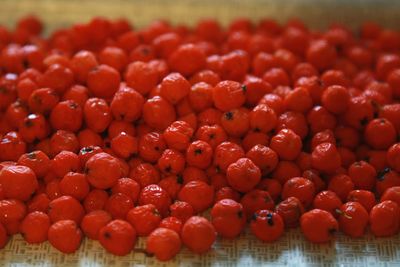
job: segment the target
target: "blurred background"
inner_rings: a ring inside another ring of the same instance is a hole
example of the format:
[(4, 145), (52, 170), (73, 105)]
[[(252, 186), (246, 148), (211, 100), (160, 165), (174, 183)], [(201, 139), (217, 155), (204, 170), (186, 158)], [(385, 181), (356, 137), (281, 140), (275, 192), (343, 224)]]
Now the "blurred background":
[(12, 27), (17, 19), (26, 14), (36, 14), (45, 22), (47, 32), (77, 22), (85, 22), (94, 16), (99, 15), (111, 18), (118, 18), (123, 17), (129, 19), (135, 26), (140, 27), (146, 25), (151, 21), (158, 18), (166, 19), (175, 24), (183, 23), (192, 25), (201, 18), (215, 18), (225, 25), (234, 18), (241, 17), (246, 17), (256, 21), (266, 17), (273, 18), (282, 23), (293, 17), (301, 19), (308, 25), (317, 29), (324, 28), (332, 22), (341, 22), (355, 29), (362, 21), (369, 20), (377, 22), (387, 27), (399, 28), (400, 8), (400, 0), (172, 0), (45, 0), (0, 0), (0, 24)]

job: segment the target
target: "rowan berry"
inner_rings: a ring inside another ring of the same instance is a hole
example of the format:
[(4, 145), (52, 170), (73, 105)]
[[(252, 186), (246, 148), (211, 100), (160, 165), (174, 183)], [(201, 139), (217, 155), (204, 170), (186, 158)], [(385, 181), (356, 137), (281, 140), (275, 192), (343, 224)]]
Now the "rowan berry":
[(84, 216), (80, 225), (81, 228), (84, 234), (89, 238), (94, 240), (98, 240), (100, 229), (108, 224), (112, 219), (111, 215), (105, 211), (101, 210), (97, 210), (88, 213)]
[(62, 94), (74, 83), (74, 75), (72, 71), (67, 67), (63, 66), (59, 64), (51, 64), (47, 69), (40, 77), (38, 82), (41, 87), (46, 87), (54, 89), (57, 93)]
[(156, 132), (152, 132), (145, 134), (139, 138), (138, 148), (139, 154), (140, 157), (147, 161), (151, 162), (155, 162), (161, 157), (162, 153), (166, 148), (166, 144), (164, 140), (163, 135)]
[(35, 151), (32, 151), (32, 152), (21, 155), (17, 162), (18, 165), (22, 165), (28, 167), (35, 173), (38, 178), (42, 178), (49, 172), (50, 168), (50, 160), (46, 154), (39, 150)]
[(48, 206), (50, 202), (50, 200), (46, 193), (40, 193), (38, 194), (37, 194), (27, 203), (29, 212), (39, 211), (44, 213), (48, 211)]
[(216, 238), (216, 234), (215, 229), (211, 223), (205, 218), (197, 216), (191, 216), (185, 223), (182, 228), (181, 236), (183, 244), (187, 246), (191, 251), (197, 254), (202, 254), (208, 251), (214, 243)]
[(161, 96), (172, 104), (176, 104), (190, 93), (190, 84), (181, 74), (177, 73), (172, 73), (162, 79), (160, 90), (160, 94)]
[(399, 230), (400, 209), (397, 203), (391, 200), (387, 200), (375, 205), (371, 210), (369, 216), (370, 229), (373, 234), (377, 237), (385, 237), (395, 235)]
[(111, 112), (109, 107), (107, 103), (104, 99), (98, 98), (89, 98), (86, 102), (83, 109), (84, 117), (87, 127), (97, 133), (103, 132), (109, 125), (111, 121)]
[(129, 210), (126, 216), (127, 221), (134, 227), (136, 231), (139, 236), (148, 236), (153, 230), (157, 228), (162, 219), (160, 214), (156, 207), (152, 204), (147, 204), (145, 205), (138, 206)]
[(204, 141), (210, 145), (214, 150), (218, 145), (227, 140), (227, 135), (223, 128), (219, 125), (215, 124), (216, 125), (204, 125), (198, 128), (197, 132), (196, 130), (195, 138), (199, 140)]
[(250, 64), (249, 54), (245, 51), (241, 49), (237, 49), (232, 51), (221, 56), (220, 61), (220, 66), (219, 73), (222, 79), (227, 80), (242, 81), (248, 71)]
[(377, 175), (377, 179), (375, 185), (376, 192), (378, 196), (380, 196), (389, 188), (396, 186), (400, 186), (400, 175), (395, 171), (389, 168), (384, 168), (384, 169), (378, 172)]
[(357, 202), (359, 203), (369, 212), (376, 203), (375, 195), (370, 191), (364, 190), (354, 190), (348, 193), (347, 200), (349, 202)]
[(267, 174), (274, 170), (278, 163), (278, 155), (275, 151), (268, 147), (260, 144), (257, 144), (247, 151), (246, 156), (247, 157), (255, 164), (259, 167), (262, 173), (263, 174)]
[(77, 199), (78, 200), (82, 200), (86, 197), (90, 190), (89, 185), (84, 174), (79, 173), (69, 172), (61, 179), (59, 184), (60, 190), (60, 192), (64, 195), (68, 195), (73, 197)]
[(392, 168), (397, 171), (400, 171), (400, 149), (400, 144), (398, 143), (394, 144), (388, 149), (387, 155), (387, 159), (388, 165)]
[(290, 129), (302, 139), (304, 139), (307, 135), (309, 130), (307, 124), (307, 122), (305, 116), (301, 113), (293, 112), (290, 111), (283, 113), (279, 116), (278, 121), (278, 123), (276, 129), (278, 131), (282, 129)]
[(272, 242), (278, 240), (282, 235), (284, 231), (284, 223), (282, 217), (278, 214), (274, 212), (267, 210), (260, 210), (253, 214), (251, 219), (250, 228), (253, 234), (259, 239), (264, 242)]
[(20, 78), (18, 83), (17, 84), (17, 95), (20, 100), (26, 103), (28, 103), (30, 96), (35, 90), (39, 89), (37, 83), (33, 80), (30, 78), (26, 78), (22, 79), (20, 74)]
[(117, 181), (122, 175), (121, 165), (118, 159), (106, 153), (102, 152), (92, 156), (85, 164), (84, 172), (86, 175), (88, 182), (94, 187), (100, 189), (106, 189), (111, 187), (115, 185)]
[(50, 218), (53, 223), (62, 220), (72, 220), (79, 224), (84, 216), (84, 211), (83, 207), (78, 200), (70, 196), (62, 196), (53, 200), (49, 204), (49, 209), (48, 214)]
[(0, 200), (0, 222), (5, 228), (8, 234), (10, 235), (18, 233), (20, 229), (19, 228), (20, 223), (23, 219), (25, 216), (27, 211), (26, 207), (24, 203), (18, 200), (13, 199), (9, 199), (7, 200)]
[(390, 72), (395, 69), (400, 67), (400, 58), (398, 55), (389, 53), (390, 54), (385, 54), (380, 56), (377, 58), (376, 67), (376, 73), (378, 78), (384, 80), (385, 80)]
[(239, 202), (241, 197), (241, 194), (237, 191), (233, 189), (226, 184), (226, 185), (225, 185), (217, 190), (216, 189), (215, 195), (215, 199), (214, 197), (215, 202), (219, 201), (223, 199), (231, 199), (237, 201), (235, 202)]
[(312, 203), (315, 193), (315, 187), (313, 183), (309, 180), (305, 178), (301, 177), (296, 177), (289, 179), (284, 185), (282, 191), (282, 197), (283, 199), (287, 199), (289, 197), (296, 197), (300, 200), (304, 207), (308, 207)]
[(313, 101), (310, 94), (306, 88), (302, 87), (297, 87), (286, 95), (284, 99), (284, 103), (287, 109), (287, 110), (304, 113), (311, 109), (313, 105)]
[(233, 137), (240, 137), (247, 133), (250, 126), (249, 116), (249, 112), (247, 109), (243, 108), (237, 108), (239, 109), (234, 109), (226, 112), (222, 115), (221, 120), (221, 126), (223, 127), (227, 134)]
[(50, 227), (50, 220), (49, 216), (45, 213), (39, 211), (35, 211), (30, 213), (25, 217), (21, 223), (20, 227), (22, 236), (28, 243), (32, 244), (37, 243), (41, 243), (47, 240), (48, 231)]
[(163, 130), (167, 128), (176, 118), (176, 114), (174, 109), (172, 105), (167, 101), (163, 98), (159, 96), (155, 96), (147, 100), (143, 106), (143, 118), (146, 124), (150, 125), (149, 126), (158, 130)]
[(348, 174), (352, 180), (356, 189), (371, 190), (372, 190), (375, 185), (375, 181), (377, 173), (374, 167), (372, 166), (368, 163), (364, 161), (358, 161), (349, 166), (348, 170)]
[(103, 151), (100, 147), (96, 146), (87, 146), (80, 149), (78, 156), (80, 161), (80, 165), (83, 166), (87, 163), (86, 162), (94, 155), (103, 152)]
[(136, 61), (128, 65), (125, 74), (125, 80), (128, 86), (133, 88), (142, 95), (146, 95), (148, 93), (156, 86), (159, 79), (156, 69), (152, 68), (150, 64), (145, 62), (140, 61)]
[(118, 89), (121, 81), (120, 75), (118, 71), (112, 67), (102, 64), (93, 68), (88, 72), (87, 77), (87, 82), (88, 88), (92, 94), (96, 97), (103, 98), (111, 98)]
[(372, 147), (376, 149), (386, 149), (390, 147), (396, 140), (396, 130), (391, 122), (383, 118), (378, 118), (380, 119), (375, 119), (369, 122), (365, 130), (365, 139), (368, 144)]
[(328, 212), (323, 210), (317, 209), (313, 209), (307, 212), (302, 215), (300, 219), (300, 223), (301, 229), (306, 238), (311, 242), (316, 243), (325, 243), (331, 241), (333, 238), (335, 233), (338, 231), (339, 227), (338, 223), (334, 217)]
[(51, 162), (51, 170), (58, 178), (62, 178), (63, 177), (69, 172), (79, 172), (81, 169), (80, 163), (79, 156), (72, 152), (68, 151), (62, 151), (55, 156)]
[(171, 216), (167, 217), (166, 217), (160, 222), (159, 227), (164, 228), (166, 228), (172, 230), (178, 234), (180, 234), (183, 224), (181, 220), (175, 217)]
[(79, 132), (77, 136), (79, 144), (81, 149), (83, 148), (92, 146), (103, 147), (104, 144), (103, 141), (102, 137), (97, 133), (90, 129), (87, 128)]
[(178, 176), (174, 175), (170, 175), (163, 178), (158, 184), (158, 185), (166, 191), (172, 199), (176, 199), (179, 192), (182, 186), (183, 180), (183, 179), (179, 174)]
[(369, 221), (369, 215), (367, 211), (360, 203), (356, 202), (348, 202), (343, 204), (338, 212), (340, 217), (338, 219), (340, 230), (347, 235), (353, 237), (360, 237), (364, 235), (367, 226)]
[(187, 221), (187, 219), (188, 219), (194, 215), (194, 211), (192, 206), (188, 203), (183, 201), (176, 201), (172, 204), (171, 204), (169, 208), (171, 216), (177, 218), (183, 223)]
[(17, 129), (24, 119), (29, 114), (27, 105), (26, 104), (19, 100), (16, 101), (9, 105), (5, 113), (4, 117), (9, 125), (15, 129)]
[(172, 32), (171, 33), (167, 33), (161, 34), (153, 39), (152, 44), (158, 56), (162, 58), (168, 58), (168, 57), (182, 42), (182, 37), (176, 33)]
[(233, 200), (229, 199), (222, 199), (214, 204), (213, 208), (211, 210), (212, 223), (215, 228), (216, 232), (223, 237), (228, 238), (233, 238), (238, 236), (243, 230), (246, 223), (246, 217), (242, 205)]
[(300, 177), (302, 173), (301, 174), (301, 170), (294, 162), (290, 161), (285, 161), (281, 160), (283, 161), (279, 161), (271, 176), (275, 179), (282, 185), (288, 180), (291, 178), (296, 177)]
[(317, 68), (319, 70), (323, 70), (328, 68), (332, 66), (334, 63), (337, 57), (337, 52), (334, 46), (333, 46), (326, 41), (324, 40), (317, 40), (313, 42), (312, 42), (308, 48), (306, 52), (306, 55), (307, 61)]
[(133, 199), (129, 196), (121, 193), (115, 193), (110, 196), (107, 200), (105, 204), (104, 209), (106, 211), (111, 215), (113, 219), (125, 219), (126, 216), (130, 209), (134, 207)]
[(139, 205), (153, 204), (155, 206), (162, 216), (164, 216), (168, 213), (168, 209), (171, 203), (171, 199), (168, 193), (163, 189), (159, 186), (155, 184), (151, 184), (143, 188), (142, 189), (140, 193), (138, 201)]
[(78, 227), (76, 222), (71, 220), (61, 220), (56, 222), (51, 225), (48, 231), (48, 238), (49, 242), (53, 247), (62, 252), (67, 254), (75, 252), (79, 247), (82, 239), (82, 232)]
[(134, 180), (130, 178), (121, 178), (119, 179), (118, 179), (116, 184), (111, 188), (113, 194), (121, 193), (127, 196), (132, 199), (133, 203), (135, 203), (138, 199), (140, 191), (140, 185)]
[(201, 112), (197, 115), (198, 124), (201, 126), (205, 125), (209, 125), (220, 124), (222, 115), (223, 114), (220, 110), (213, 108), (209, 108)]
[(111, 148), (115, 155), (125, 159), (136, 155), (138, 151), (138, 142), (137, 138), (130, 135), (124, 132), (123, 132), (112, 138), (111, 143)]
[(180, 251), (181, 245), (181, 241), (179, 235), (173, 230), (161, 227), (154, 230), (148, 237), (146, 241), (146, 249), (147, 253), (154, 254), (157, 259), (161, 261), (167, 261), (171, 259)]
[(295, 197), (289, 197), (278, 204), (275, 208), (275, 212), (281, 216), (284, 222), (285, 226), (285, 227), (290, 228), (296, 227), (299, 225), (301, 216), (305, 211), (303, 206), (299, 199)]
[(255, 189), (248, 192), (244, 195), (241, 198), (240, 202), (243, 207), (244, 212), (246, 216), (246, 218), (251, 218), (252, 215), (259, 210), (273, 210), (274, 208), (274, 201), (268, 191), (263, 190), (259, 189)]
[(52, 156), (54, 156), (58, 154), (63, 151), (67, 151), (75, 153), (79, 153), (79, 142), (75, 134), (71, 132), (63, 130), (57, 130), (52, 136), (50, 140), (50, 151)]
[(245, 154), (242, 148), (238, 145), (234, 143), (227, 141), (228, 142), (223, 142), (218, 145), (215, 149), (214, 154), (214, 165), (220, 169), (221, 171), (226, 172), (230, 164), (234, 163), (236, 161), (240, 158), (244, 157)]
[(28, 167), (20, 165), (14, 166), (6, 166), (1, 169), (0, 174), (0, 185), (2, 188), (5, 198), (15, 199), (23, 201), (27, 201), (38, 188), (38, 182), (35, 173)]
[(206, 64), (206, 56), (202, 50), (198, 46), (191, 44), (183, 44), (178, 46), (176, 50), (172, 52), (168, 59), (168, 64), (173, 71), (177, 71), (183, 75), (187, 76), (191, 75), (204, 68)]
[(55, 106), (51, 112), (50, 118), (50, 122), (54, 130), (65, 130), (73, 132), (77, 131), (81, 128), (82, 122), (83, 113), (81, 107), (75, 102), (71, 100), (66, 100), (68, 101), (63, 101), (59, 103)]
[(147, 163), (141, 163), (136, 166), (136, 167), (132, 168), (130, 173), (130, 177), (137, 182), (140, 186), (142, 188), (148, 185), (153, 184), (157, 184), (160, 180), (160, 174), (158, 170), (152, 165)]
[(118, 71), (121, 72), (126, 66), (128, 61), (128, 57), (124, 50), (120, 48), (111, 46), (108, 46), (103, 49), (100, 52), (98, 56), (100, 64), (104, 64), (114, 68)]
[(183, 121), (175, 121), (167, 128), (166, 128), (163, 134), (163, 139), (166, 143), (169, 148), (174, 149), (181, 151), (184, 151), (189, 145), (191, 139), (194, 133), (194, 131), (188, 123)]
[(46, 187), (46, 188), (45, 192), (49, 199), (52, 200), (53, 200), (61, 196), (62, 196), (61, 191), (59, 187), (59, 185), (60, 179), (55, 178), (47, 182)]
[(213, 100), (212, 96), (213, 92), (213, 86), (205, 82), (199, 82), (194, 84), (190, 87), (190, 91), (188, 95), (188, 100), (191, 107), (194, 110), (198, 112), (206, 110), (207, 108), (211, 108), (213, 104)]
[(212, 160), (212, 150), (211, 146), (207, 143), (203, 141), (198, 140), (191, 143), (188, 147), (186, 151), (186, 160), (188, 165), (199, 168), (203, 169), (207, 168), (210, 164)]
[(135, 229), (131, 225), (131, 224), (126, 221), (117, 219), (110, 222), (101, 228), (98, 234), (98, 239), (101, 245), (109, 252), (115, 255), (122, 256), (129, 254), (133, 249), (136, 242), (136, 233)]
[(110, 110), (115, 119), (130, 122), (136, 121), (141, 115), (143, 106), (145, 101), (142, 95), (130, 87), (124, 86), (117, 91), (114, 95), (110, 105)]
[(18, 127), (19, 129), (19, 133), (24, 141), (29, 143), (36, 142), (42, 140), (48, 136), (50, 131), (50, 128), (48, 123), (43, 115), (39, 114), (29, 114), (21, 121)]
[(89, 72), (98, 65), (98, 62), (94, 53), (85, 50), (81, 50), (76, 53), (71, 59), (69, 64), (72, 71), (76, 80), (79, 82), (83, 83), (87, 81), (87, 77)]
[(185, 161), (184, 157), (182, 153), (176, 150), (172, 149), (166, 149), (162, 154), (157, 163), (158, 167), (162, 173), (167, 174), (181, 174), (184, 169), (185, 165)]
[(396, 99), (397, 98), (400, 96), (400, 68), (396, 68), (389, 72), (386, 78), (386, 82), (389, 84), (393, 91), (393, 95)]
[(371, 101), (362, 96), (358, 96), (356, 97), (352, 97), (348, 106), (347, 110), (344, 115), (344, 120), (347, 126), (350, 126), (358, 130), (363, 129), (374, 116), (374, 109)]
[(337, 149), (334, 144), (328, 143), (322, 143), (318, 145), (317, 145), (312, 152), (311, 157), (312, 155), (312, 167), (319, 171), (327, 173), (331, 173), (337, 170), (341, 165), (341, 160), (340, 155), (337, 150)]
[(214, 200), (214, 191), (213, 187), (202, 181), (196, 180), (198, 181), (192, 181), (184, 185), (178, 194), (178, 199), (188, 203), (192, 206), (193, 210), (197, 213), (204, 211), (211, 206)]
[(271, 140), (271, 142), (270, 147), (278, 154), (281, 159), (286, 160), (294, 160), (299, 154), (301, 150), (302, 144), (301, 138), (291, 130), (289, 129), (281, 129)]
[(237, 82), (233, 81), (226, 80), (220, 82), (214, 87), (213, 92), (213, 100), (214, 104), (219, 110), (224, 111), (228, 111), (232, 109), (238, 108), (244, 104), (246, 100), (245, 91), (246, 93), (246, 87)]
[(261, 171), (250, 159), (246, 158), (239, 158), (237, 161), (230, 164), (226, 171), (228, 184), (234, 189), (240, 192), (248, 192), (256, 186), (260, 182), (261, 178)]
[(98, 189), (92, 189), (85, 198), (83, 202), (84, 207), (86, 212), (88, 213), (92, 211), (98, 210), (102, 210), (104, 207), (109, 197), (108, 193), (106, 191)]

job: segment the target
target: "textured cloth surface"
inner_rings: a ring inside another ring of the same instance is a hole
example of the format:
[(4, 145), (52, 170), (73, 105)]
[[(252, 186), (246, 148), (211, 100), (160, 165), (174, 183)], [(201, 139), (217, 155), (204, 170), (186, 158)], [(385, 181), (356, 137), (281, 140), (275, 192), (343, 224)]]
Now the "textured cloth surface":
[(398, 19), (400, 15), (400, 1), (396, 0), (272, 0), (0, 0), (0, 24), (13, 25), (18, 18), (28, 13), (35, 14), (43, 19), (46, 25), (46, 29), (50, 31), (72, 23), (89, 21), (95, 14), (111, 18), (126, 18), (133, 22), (136, 26), (141, 27), (148, 24), (155, 19), (160, 18), (166, 19), (175, 24), (182, 23), (192, 25), (201, 18), (207, 17), (216, 18), (225, 25), (234, 18), (241, 17), (246, 17), (256, 21), (265, 17), (273, 18), (282, 23), (293, 17), (299, 18), (312, 28), (326, 28), (331, 22), (340, 22), (355, 28), (366, 20), (373, 20), (385, 26), (399, 28)]
[[(123, 257), (114, 256), (106, 252), (97, 241), (85, 239), (78, 251), (69, 255), (63, 254), (54, 249), (48, 242), (38, 245), (28, 245), (20, 235), (15, 236), (0, 253), (0, 266), (34, 265), (41, 266), (242, 266), (258, 266), (262, 265), (287, 266), (313, 266), (317, 267), (324, 266), (400, 266), (400, 239), (398, 235), (394, 237), (376, 239), (371, 234), (359, 239), (349, 238), (339, 234), (336, 241), (329, 244), (318, 245), (307, 242), (300, 231), (296, 229), (285, 232), (284, 236), (277, 242), (269, 244), (260, 242), (248, 231), (236, 240), (230, 240), (218, 239), (211, 251), (203, 255), (195, 255), (186, 248), (182, 249), (175, 259), (167, 263), (158, 262), (155, 258), (149, 257), (140, 252), (135, 252)], [(145, 248), (144, 238), (140, 238), (135, 248)]]

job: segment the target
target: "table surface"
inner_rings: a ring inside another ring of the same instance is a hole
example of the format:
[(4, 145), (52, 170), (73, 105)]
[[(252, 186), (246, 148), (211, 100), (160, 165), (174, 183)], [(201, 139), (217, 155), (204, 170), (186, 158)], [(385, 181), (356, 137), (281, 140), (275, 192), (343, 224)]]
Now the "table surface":
[[(207, 0), (198, 1), (188, 0), (165, 1), (161, 0), (99, 0), (95, 1), (79, 0), (42, 0), (38, 1), (20, 0), (0, 0), (0, 24), (12, 27), (17, 19), (26, 14), (35, 14), (41, 17), (45, 23), (47, 32), (78, 22), (84, 22), (97, 15), (113, 18), (124, 17), (130, 19), (135, 26), (142, 27), (157, 18), (167, 19), (176, 24), (181, 23), (192, 25), (198, 20), (205, 17), (217, 18), (224, 26), (235, 17), (247, 17), (256, 21), (264, 17), (275, 18), (279, 23), (293, 17), (299, 18), (313, 28), (323, 28), (335, 21), (341, 22), (355, 28), (364, 20), (373, 20), (389, 27), (398, 27), (398, 17), (400, 17), (400, 1), (390, 0), (375, 1), (371, 0), (288, 0), (284, 1), (264, 0), (233, 0), (229, 1)], [(289, 265), (306, 266), (400, 266), (400, 237), (376, 239), (369, 234), (360, 239), (351, 239), (339, 234), (336, 241), (325, 245), (316, 245), (306, 242), (299, 230), (290, 230), (276, 243), (266, 244), (256, 240), (250, 233), (245, 233), (237, 240), (218, 240), (210, 252), (200, 256), (192, 254), (184, 247), (175, 259), (167, 264), (158, 262), (153, 258), (146, 257), (143, 253), (132, 253), (124, 257), (117, 257), (109, 254), (96, 242), (85, 239), (79, 250), (71, 255), (65, 255), (55, 250), (47, 242), (39, 245), (27, 245), (20, 235), (15, 236), (0, 253), (0, 266), (34, 265), (45, 266), (111, 266), (153, 265), (170, 266), (241, 266), (272, 265), (285, 266)], [(140, 238), (137, 247), (144, 248), (144, 240)]]

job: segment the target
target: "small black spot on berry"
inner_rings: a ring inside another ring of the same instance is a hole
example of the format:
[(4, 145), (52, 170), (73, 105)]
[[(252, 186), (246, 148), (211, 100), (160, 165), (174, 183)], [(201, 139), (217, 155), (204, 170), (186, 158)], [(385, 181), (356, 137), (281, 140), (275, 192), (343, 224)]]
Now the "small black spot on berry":
[(169, 173), (172, 169), (173, 168), (169, 165), (164, 169), (166, 173), (167, 171)]
[(382, 170), (377, 173), (377, 179), (381, 181), (383, 181), (385, 177), (385, 175), (391, 171), (391, 168), (388, 167)]
[(106, 239), (110, 239), (111, 238), (111, 234), (109, 232), (105, 232), (104, 235), (104, 236)]
[(273, 226), (274, 224), (273, 218), (273, 214), (272, 213), (268, 213), (267, 216), (266, 215), (268, 225)]
[(224, 115), (227, 120), (232, 120), (233, 118), (233, 113), (229, 111), (230, 112), (226, 112), (225, 115)]

